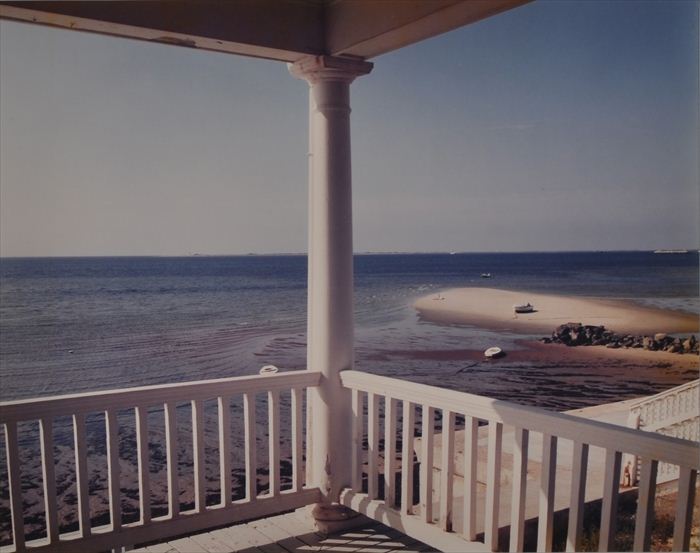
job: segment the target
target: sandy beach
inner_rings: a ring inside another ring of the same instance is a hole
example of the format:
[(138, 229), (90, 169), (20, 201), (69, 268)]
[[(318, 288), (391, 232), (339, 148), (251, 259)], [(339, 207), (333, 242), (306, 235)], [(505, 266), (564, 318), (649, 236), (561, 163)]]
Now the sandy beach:
[[(616, 332), (633, 334), (676, 333), (693, 333), (699, 330), (699, 316), (635, 305), (631, 302), (619, 300), (610, 300), (514, 291), (489, 288), (472, 287), (453, 289), (420, 298), (414, 305), (422, 318), (434, 322), (466, 324), (497, 330), (506, 330), (528, 334), (541, 333), (548, 335), (559, 325), (571, 322), (593, 325), (602, 325)], [(534, 313), (514, 314), (513, 305), (530, 302), (535, 308)]]

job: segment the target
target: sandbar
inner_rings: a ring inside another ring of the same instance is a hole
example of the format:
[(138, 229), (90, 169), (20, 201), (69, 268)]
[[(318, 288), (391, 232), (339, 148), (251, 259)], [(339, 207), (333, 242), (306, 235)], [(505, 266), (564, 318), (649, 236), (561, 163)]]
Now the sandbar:
[[(696, 333), (700, 325), (698, 315), (660, 309), (638, 305), (630, 301), (547, 294), (477, 287), (452, 289), (420, 298), (414, 304), (421, 317), (432, 322), (473, 325), (496, 330), (505, 330), (526, 334), (541, 333), (550, 334), (557, 326), (570, 322), (603, 326), (618, 333), (645, 335), (657, 333)], [(513, 305), (530, 302), (535, 308), (535, 312), (515, 315)]]

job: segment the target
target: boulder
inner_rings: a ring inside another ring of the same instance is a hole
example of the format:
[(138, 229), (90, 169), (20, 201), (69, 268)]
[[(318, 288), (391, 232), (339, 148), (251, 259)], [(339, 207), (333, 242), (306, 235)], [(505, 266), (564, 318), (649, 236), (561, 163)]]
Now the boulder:
[(583, 345), (587, 346), (592, 345), (599, 346), (604, 345), (612, 349), (623, 348), (642, 348), (652, 351), (664, 351), (678, 353), (697, 353), (700, 348), (700, 344), (694, 335), (687, 338), (675, 337), (662, 333), (658, 333), (652, 336), (619, 335), (603, 326), (583, 325), (579, 323), (571, 322), (559, 326), (552, 332), (551, 337), (543, 337), (540, 341), (544, 343), (560, 343), (571, 347)]

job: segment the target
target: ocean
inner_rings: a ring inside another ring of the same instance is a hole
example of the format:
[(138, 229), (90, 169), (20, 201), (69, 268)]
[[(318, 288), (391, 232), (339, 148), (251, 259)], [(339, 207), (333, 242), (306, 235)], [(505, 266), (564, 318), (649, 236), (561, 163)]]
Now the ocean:
[[(282, 370), (305, 369), (306, 307), (306, 256), (246, 256), (222, 257), (5, 258), (0, 260), (0, 397), (4, 400), (134, 386), (254, 374), (265, 364), (274, 364)], [(501, 378), (463, 379), (466, 364), (457, 352), (503, 344), (512, 348), (518, 337), (466, 327), (439, 325), (420, 320), (411, 304), (416, 298), (453, 287), (480, 286), (571, 295), (629, 299), (642, 304), (699, 313), (698, 252), (660, 255), (649, 252), (580, 252), (572, 253), (416, 254), (356, 255), (355, 264), (356, 369), (454, 387), (464, 391), (518, 400), (526, 376), (513, 378), (514, 395), (503, 389)], [(578, 394), (569, 401), (559, 391), (554, 398), (539, 396), (537, 404), (554, 408), (573, 408), (585, 403)], [(528, 367), (510, 367), (505, 362), (500, 369), (517, 371)], [(481, 273), (491, 273), (492, 279), (481, 278)]]
[[(306, 346), (306, 256), (249, 256), (222, 257), (0, 258), (0, 399), (6, 400), (154, 384), (257, 374), (262, 365), (273, 364), (283, 371), (305, 369)], [(695, 313), (700, 313), (698, 253), (661, 255), (648, 252), (421, 254), (356, 255), (355, 260), (356, 369), (557, 410), (570, 409), (649, 394), (697, 377), (697, 371), (680, 371), (661, 362), (650, 369), (612, 360), (602, 368), (579, 360), (531, 361), (506, 357), (493, 364), (479, 353), (496, 344), (509, 351), (523, 347), (522, 339), (538, 338), (465, 326), (437, 324), (421, 319), (412, 306), (414, 299), (455, 287), (480, 286), (569, 295), (627, 299), (643, 304)], [(43, 536), (45, 525), (37, 422), (19, 425), (20, 462), (22, 467), (25, 521), (29, 539)], [(77, 529), (75, 466), (71, 417), (54, 419), (54, 451), (61, 532)], [(88, 469), (92, 525), (108, 522), (105, 427), (104, 413), (87, 416)], [(133, 409), (118, 412), (123, 522), (139, 519)], [(157, 406), (149, 410), (151, 497), (153, 517), (167, 513), (163, 413)], [(191, 407), (185, 403), (177, 407), (181, 509), (193, 506)], [(205, 402), (205, 444), (208, 505), (219, 501), (216, 403)], [(232, 498), (243, 497), (242, 400), (232, 399)], [(0, 439), (0, 546), (10, 543), (10, 523), (4, 435)], [(281, 395), (281, 448), (283, 489), (290, 485), (289, 393)], [(266, 397), (257, 396), (257, 453), (262, 468), (267, 464)], [(259, 493), (266, 489), (268, 473), (260, 467), (256, 476)]]

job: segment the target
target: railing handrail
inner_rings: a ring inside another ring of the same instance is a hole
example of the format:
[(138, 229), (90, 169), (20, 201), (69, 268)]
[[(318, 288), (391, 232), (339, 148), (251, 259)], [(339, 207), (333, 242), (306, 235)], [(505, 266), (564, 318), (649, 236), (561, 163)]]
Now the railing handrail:
[(700, 462), (697, 443), (677, 438), (638, 431), (609, 423), (582, 418), (562, 413), (551, 412), (538, 408), (423, 384), (415, 383), (353, 370), (340, 372), (343, 385), (352, 389), (379, 394), (395, 399), (409, 401), (418, 405), (424, 405), (468, 415), (479, 419), (493, 421), (591, 445), (633, 454), (693, 469), (700, 470)]
[(319, 384), (321, 373), (302, 370), (285, 372), (263, 376), (257, 375), (153, 385), (103, 391), (98, 391), (0, 402), (0, 423), (38, 420), (44, 418), (104, 411), (108, 409), (132, 408), (136, 406), (148, 406), (162, 404), (166, 402), (180, 402), (209, 399), (239, 394), (278, 391), (315, 386)]
[(666, 399), (666, 398), (686, 391), (695, 387), (700, 387), (700, 379), (696, 379), (686, 383), (650, 396), (644, 397), (634, 402), (629, 405), (630, 410), (641, 407)]

